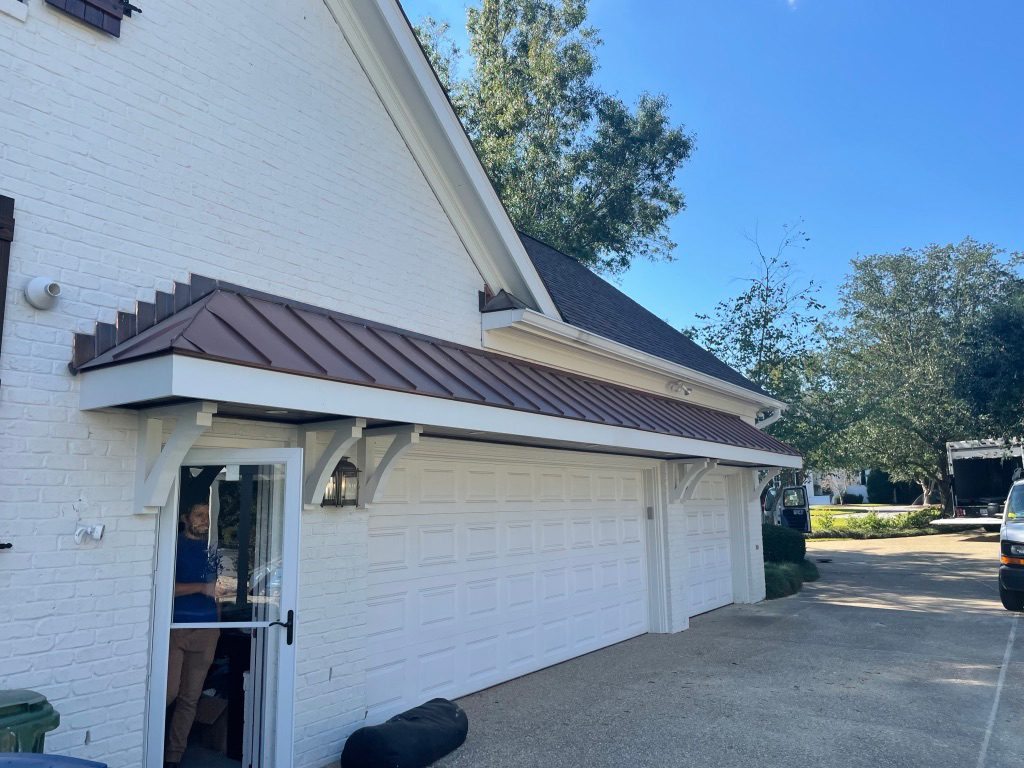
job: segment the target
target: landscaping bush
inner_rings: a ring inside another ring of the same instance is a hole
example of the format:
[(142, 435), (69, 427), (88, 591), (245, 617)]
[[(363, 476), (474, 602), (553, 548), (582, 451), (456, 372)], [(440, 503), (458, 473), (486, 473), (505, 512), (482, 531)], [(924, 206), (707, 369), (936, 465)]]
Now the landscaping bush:
[(803, 582), (800, 566), (795, 563), (785, 562), (765, 562), (766, 599), (775, 599), (788, 596), (796, 593), (802, 588)]
[(900, 516), (903, 520), (906, 528), (928, 528), (932, 520), (938, 519), (942, 515), (942, 511), (941, 507), (926, 507), (919, 510), (910, 511)]
[(804, 582), (812, 582), (817, 581), (820, 577), (819, 569), (815, 563), (808, 559), (804, 559), (799, 565), (802, 578)]
[(803, 534), (792, 529), (781, 526), (771, 525), (762, 525), (762, 541), (765, 561), (777, 563), (784, 562), (799, 563), (806, 557), (806, 542)]
[(834, 530), (836, 527), (836, 519), (832, 512), (826, 511), (816, 515), (812, 515), (812, 525), (816, 528), (828, 531)]
[(856, 493), (846, 493), (842, 495), (841, 504), (861, 504), (865, 502), (863, 495)]

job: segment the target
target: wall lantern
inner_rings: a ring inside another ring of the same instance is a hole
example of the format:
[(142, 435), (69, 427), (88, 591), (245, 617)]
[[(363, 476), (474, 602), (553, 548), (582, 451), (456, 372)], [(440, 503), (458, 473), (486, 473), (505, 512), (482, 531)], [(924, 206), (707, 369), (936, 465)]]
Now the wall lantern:
[(359, 470), (344, 457), (336, 466), (327, 484), (323, 500), (321, 506), (333, 506), (337, 507), (356, 506), (358, 501), (358, 476)]

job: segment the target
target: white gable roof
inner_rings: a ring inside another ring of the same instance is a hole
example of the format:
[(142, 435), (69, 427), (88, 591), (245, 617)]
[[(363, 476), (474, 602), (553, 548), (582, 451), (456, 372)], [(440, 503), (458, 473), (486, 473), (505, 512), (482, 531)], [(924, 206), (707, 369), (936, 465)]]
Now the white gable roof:
[(507, 290), (549, 317), (559, 319), (558, 311), (528, 256), (521, 241), (397, 0), (324, 0), (340, 28), (482, 276), (492, 291)]

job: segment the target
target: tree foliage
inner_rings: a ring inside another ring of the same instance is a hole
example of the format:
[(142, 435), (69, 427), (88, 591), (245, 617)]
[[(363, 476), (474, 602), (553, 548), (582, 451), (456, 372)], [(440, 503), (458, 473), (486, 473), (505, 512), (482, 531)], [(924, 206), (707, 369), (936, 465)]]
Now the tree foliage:
[(842, 393), (849, 425), (835, 436), (833, 443), (841, 454), (861, 466), (883, 469), (895, 480), (913, 480), (925, 488), (936, 485), (945, 504), (950, 502), (945, 442), (986, 436), (991, 421), (969, 394), (967, 383), (973, 379), (966, 350), (971, 346), (972, 330), (983, 326), (995, 308), (1004, 305), (1019, 284), (1015, 271), (1021, 262), (1019, 255), (1007, 257), (993, 245), (979, 243), (969, 238), (960, 243), (856, 258), (852, 261), (853, 270), (840, 291), (841, 317), (846, 324), (840, 351), (845, 364), (834, 372), (836, 388)]
[(695, 147), (693, 138), (671, 120), (665, 95), (642, 94), (632, 108), (594, 83), (600, 37), (587, 22), (587, 0), (483, 0), (468, 9), (469, 69), (461, 76), (461, 52), (451, 40), (447, 24), (428, 18), (416, 26), (422, 43), (514, 223), (519, 229), (560, 249), (594, 269), (614, 274), (626, 269), (634, 258), (670, 258), (675, 245), (668, 236), (668, 219), (684, 208), (684, 198), (674, 178)]
[(968, 401), (980, 416), (983, 423), (982, 436), (1008, 439), (1024, 437), (1024, 368), (1020, 361), (1024, 351), (1024, 281), (1013, 281), (1007, 285), (1005, 296), (985, 307), (967, 328), (962, 356), (965, 362), (963, 374), (959, 379), (959, 394)]
[(799, 222), (783, 226), (782, 234), (773, 249), (764, 247), (758, 231), (743, 234), (754, 248), (753, 274), (741, 281), (745, 288), (733, 298), (719, 302), (710, 314), (697, 315), (698, 324), (682, 331), (780, 400), (789, 405), (785, 418), (768, 427), (768, 431), (812, 457), (820, 444), (833, 433), (831, 423), (836, 415), (835, 399), (824, 364), (823, 342), (832, 336), (815, 281), (800, 279), (788, 258), (792, 251), (803, 248), (809, 238)]
[(788, 250), (802, 247), (809, 239), (799, 223), (783, 226), (783, 234), (773, 251), (766, 251), (762, 246), (757, 233), (744, 235), (756, 250), (755, 275), (741, 280), (747, 287), (733, 298), (719, 302), (710, 314), (697, 314), (698, 325), (683, 330), (693, 339), (751, 380), (784, 401), (798, 396), (803, 387), (806, 359), (816, 344), (823, 306), (817, 298), (819, 289), (813, 280), (804, 282), (797, 278), (786, 256)]

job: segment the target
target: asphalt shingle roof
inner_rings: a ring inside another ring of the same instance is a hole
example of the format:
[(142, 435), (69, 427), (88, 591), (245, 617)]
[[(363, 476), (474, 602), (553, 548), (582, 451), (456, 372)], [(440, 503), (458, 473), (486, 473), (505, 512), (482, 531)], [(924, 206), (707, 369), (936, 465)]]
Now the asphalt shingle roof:
[(544, 243), (524, 234), (519, 234), (526, 250), (565, 322), (611, 340), (763, 395), (769, 395), (764, 390), (664, 321), (659, 318), (571, 257)]

